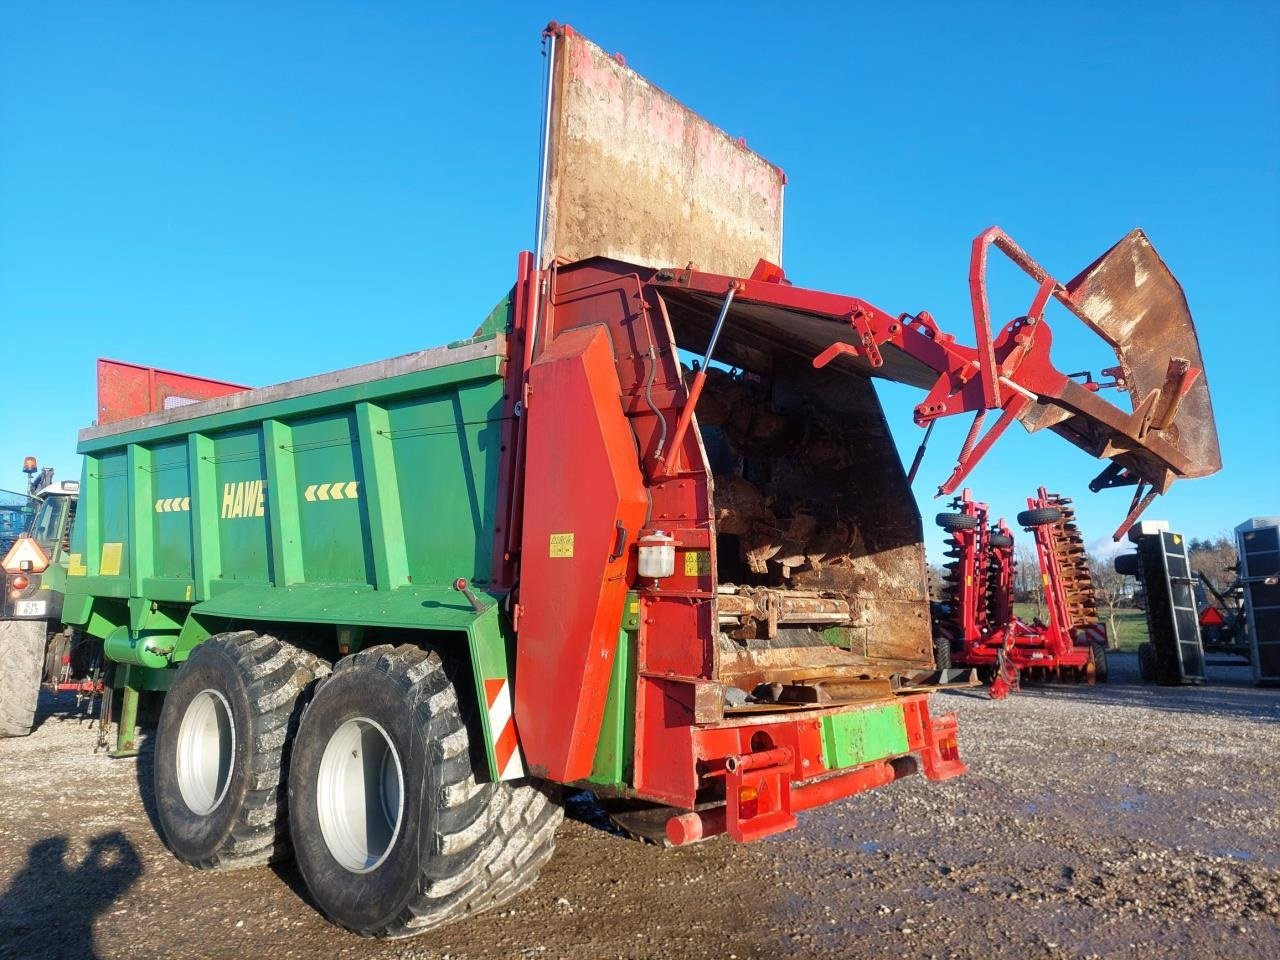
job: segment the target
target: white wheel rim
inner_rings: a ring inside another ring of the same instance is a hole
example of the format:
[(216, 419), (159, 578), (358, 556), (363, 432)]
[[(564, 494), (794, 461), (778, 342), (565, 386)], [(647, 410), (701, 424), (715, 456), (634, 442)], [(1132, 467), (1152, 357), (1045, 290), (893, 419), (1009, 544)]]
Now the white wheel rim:
[(196, 815), (206, 815), (218, 806), (226, 794), (230, 781), (236, 743), (235, 729), (228, 701), (219, 691), (207, 689), (194, 696), (184, 713), (178, 732), (176, 759), (177, 780), (182, 799)]
[(386, 860), (400, 832), (403, 813), (404, 784), (402, 767), (398, 752), (383, 727), (368, 718), (354, 718), (340, 725), (329, 738), (320, 762), (317, 787), (318, 820), (323, 837), (330, 853), (341, 866), (354, 873), (364, 873), (374, 870)]

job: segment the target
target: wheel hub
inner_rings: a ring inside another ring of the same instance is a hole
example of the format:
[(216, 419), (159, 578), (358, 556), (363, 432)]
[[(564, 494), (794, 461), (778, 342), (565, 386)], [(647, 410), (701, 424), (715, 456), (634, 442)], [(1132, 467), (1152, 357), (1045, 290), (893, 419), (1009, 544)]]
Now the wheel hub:
[(354, 718), (340, 725), (332, 734), (321, 758), (317, 788), (318, 819), (323, 837), (330, 853), (341, 866), (354, 873), (364, 873), (374, 870), (384, 862), (394, 845), (402, 825), (404, 787), (403, 772), (399, 754), (383, 727), (368, 718)]
[(196, 815), (207, 815), (220, 804), (228, 789), (236, 744), (236, 734), (228, 701), (218, 690), (206, 689), (195, 696), (187, 707), (178, 731), (176, 758), (176, 773), (181, 798)]

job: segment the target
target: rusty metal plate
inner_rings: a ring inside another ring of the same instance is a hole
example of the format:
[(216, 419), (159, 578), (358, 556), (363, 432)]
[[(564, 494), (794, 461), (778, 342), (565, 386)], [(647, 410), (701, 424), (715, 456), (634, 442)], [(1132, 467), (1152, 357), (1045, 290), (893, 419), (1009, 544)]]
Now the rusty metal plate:
[(734, 276), (749, 276), (760, 258), (781, 263), (783, 172), (583, 37), (565, 26), (557, 39), (551, 101), (551, 139), (543, 265), (556, 258), (574, 261), (597, 255), (654, 267), (693, 264), (702, 269)]
[(1210, 475), (1221, 469), (1221, 458), (1209, 390), (1198, 340), (1183, 290), (1142, 230), (1134, 230), (1066, 285), (1074, 312), (1112, 346), (1121, 364), (1135, 411), (1165, 387), (1171, 359), (1183, 360), (1201, 372), (1182, 399), (1170, 424), (1153, 430), (1154, 437), (1168, 443), (1185, 459), (1177, 473), (1188, 478)]

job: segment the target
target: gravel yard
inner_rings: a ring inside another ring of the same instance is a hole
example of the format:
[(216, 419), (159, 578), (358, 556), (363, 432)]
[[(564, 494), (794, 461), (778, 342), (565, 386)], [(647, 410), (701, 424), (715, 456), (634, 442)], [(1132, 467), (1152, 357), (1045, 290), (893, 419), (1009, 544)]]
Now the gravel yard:
[(644, 846), (603, 830), (588, 797), (572, 801), (555, 857), (535, 887), (500, 910), (409, 941), (365, 941), (328, 924), (308, 903), (297, 875), (289, 866), (236, 873), (196, 873), (169, 857), (151, 825), (150, 759), (112, 761), (94, 750), (97, 733), (47, 697), (34, 735), (0, 743), (0, 958), (193, 958), (208, 957), (481, 958), (1018, 957), (1280, 957), (1280, 691), (1252, 688), (1245, 668), (1210, 667), (1210, 686), (1171, 690), (1138, 684), (1133, 655), (1113, 654), (1113, 682), (1105, 686), (1039, 688), (993, 703), (978, 690), (941, 694), (934, 709), (959, 712), (967, 776), (937, 785), (918, 777), (803, 815), (798, 831), (742, 848), (722, 839), (675, 852)]

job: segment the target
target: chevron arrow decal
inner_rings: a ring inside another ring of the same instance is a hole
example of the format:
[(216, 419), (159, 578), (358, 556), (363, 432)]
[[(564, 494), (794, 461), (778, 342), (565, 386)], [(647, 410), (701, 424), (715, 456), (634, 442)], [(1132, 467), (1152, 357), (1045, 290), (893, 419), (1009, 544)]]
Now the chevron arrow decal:
[(340, 480), (316, 484), (308, 484), (303, 491), (303, 498), (308, 502), (328, 502), (359, 499), (359, 481), (344, 481)]
[(185, 497), (174, 497), (157, 499), (154, 504), (154, 511), (158, 513), (181, 512), (189, 512), (190, 508), (190, 496)]

